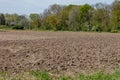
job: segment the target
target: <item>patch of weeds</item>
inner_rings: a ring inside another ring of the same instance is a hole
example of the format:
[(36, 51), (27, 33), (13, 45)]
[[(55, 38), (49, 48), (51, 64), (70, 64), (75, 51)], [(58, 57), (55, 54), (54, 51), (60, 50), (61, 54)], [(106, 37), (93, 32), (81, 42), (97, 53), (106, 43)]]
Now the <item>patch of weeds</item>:
[(110, 75), (116, 79), (116, 80), (120, 80), (120, 69), (118, 69), (113, 73)]
[(111, 33), (119, 33), (119, 30), (112, 30)]
[(6, 72), (0, 72), (0, 80), (6, 80), (9, 76)]
[(58, 79), (61, 80), (74, 80), (70, 77), (62, 76)]
[(95, 74), (89, 75), (79, 75), (79, 80), (117, 80), (109, 74), (105, 74), (102, 72), (100, 72)]
[(94, 74), (88, 74), (90, 75), (80, 74), (79, 76), (79, 74), (73, 77), (69, 76), (63, 76), (65, 75), (58, 77), (52, 77), (55, 75), (52, 76), (48, 75), (50, 74), (44, 71), (30, 71), (30, 73), (26, 74), (28, 73), (22, 74), (17, 74), (13, 76), (14, 75), (8, 75), (8, 74), (4, 72), (0, 72), (0, 80), (120, 80), (120, 69), (117, 70), (113, 73), (109, 74), (103, 73), (105, 72), (101, 72)]
[(32, 74), (35, 78), (35, 80), (52, 80), (51, 76), (49, 76), (49, 74), (47, 72), (43, 71), (31, 71), (30, 74)]

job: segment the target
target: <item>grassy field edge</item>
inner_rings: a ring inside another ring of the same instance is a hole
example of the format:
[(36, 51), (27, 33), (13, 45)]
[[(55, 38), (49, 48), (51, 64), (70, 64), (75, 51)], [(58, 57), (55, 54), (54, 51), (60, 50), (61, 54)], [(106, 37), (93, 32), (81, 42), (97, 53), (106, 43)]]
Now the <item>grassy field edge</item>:
[(5, 72), (0, 72), (0, 80), (120, 80), (120, 69), (118, 69), (113, 73), (109, 74), (102, 72), (103, 71), (93, 74), (86, 75), (88, 74), (84, 75), (86, 74), (78, 74), (74, 76), (67, 76), (63, 75), (57, 76), (51, 74), (45, 71), (32, 71), (22, 74), (9, 74)]

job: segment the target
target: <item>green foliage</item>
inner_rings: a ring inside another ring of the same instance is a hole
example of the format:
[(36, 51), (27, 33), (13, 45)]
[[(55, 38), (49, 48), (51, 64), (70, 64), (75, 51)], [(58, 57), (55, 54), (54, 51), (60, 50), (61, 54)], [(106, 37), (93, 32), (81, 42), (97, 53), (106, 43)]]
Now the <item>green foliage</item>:
[[(102, 32), (100, 31), (109, 32), (113, 32), (115, 33), (120, 31), (120, 2), (119, 0), (115, 0), (113, 3), (108, 5), (109, 4), (98, 3), (93, 6), (89, 5), (90, 4), (78, 5), (73, 5), (71, 4), (67, 6), (66, 4), (66, 6), (55, 4), (49, 6), (43, 13), (39, 14), (33, 13), (35, 14), (30, 14), (29, 17), (25, 15), (11, 14), (0, 14), (0, 25), (6, 25), (6, 27), (10, 26), (14, 26), (13, 29), (23, 29), (23, 25), (25, 27), (24, 29), (30, 29), (39, 30), (43, 29), (44, 30), (65, 31), (93, 31)], [(20, 25), (22, 26), (18, 26), (19, 25)], [(116, 31), (117, 30), (119, 31)]]
[(36, 20), (40, 18), (40, 15), (38, 14), (30, 14), (30, 16), (28, 17), (30, 17), (32, 21)]
[[(97, 3), (95, 6), (95, 10), (93, 11), (92, 22), (92, 26), (95, 26), (101, 29), (101, 30), (105, 32), (109, 31), (110, 27), (110, 9), (109, 5), (108, 5), (101, 3)], [(98, 27), (98, 26), (99, 26), (100, 27)]]
[(93, 26), (91, 30), (91, 31), (100, 32), (102, 31), (102, 26), (101, 28), (98, 24), (97, 26)]
[(38, 14), (30, 14), (30, 16), (29, 16), (31, 20), (31, 22), (30, 22), (33, 29), (36, 29), (41, 27), (41, 22), (40, 15)]
[(19, 30), (24, 30), (24, 26), (18, 25), (14, 26), (13, 25), (12, 29)]
[(112, 5), (113, 10), (112, 8), (111, 22), (111, 25), (113, 29), (117, 29), (120, 30), (119, 27), (120, 29), (120, 1), (118, 0), (116, 0)]
[(31, 71), (30, 74), (32, 74), (35, 78), (35, 80), (52, 80), (52, 79), (47, 72), (43, 71)]
[(79, 7), (79, 13), (78, 18), (82, 31), (90, 31), (91, 27), (90, 29), (91, 25), (92, 13), (93, 9), (92, 6), (88, 5), (90, 4), (86, 4), (84, 5)]
[(118, 33), (120, 31), (116, 30), (112, 30), (111, 33)]
[(12, 30), (12, 26), (10, 26), (0, 25), (0, 29), (3, 30)]
[(70, 77), (68, 77), (62, 76), (58, 79), (61, 80), (74, 80)]
[(57, 22), (56, 16), (48, 16), (45, 21), (46, 29), (49, 30), (56, 30)]
[(113, 73), (110, 75), (117, 80), (120, 79), (120, 69), (118, 69)]
[(4, 14), (0, 14), (0, 25), (5, 25), (5, 19)]
[(103, 72), (99, 72), (95, 74), (91, 74), (87, 75), (88, 74), (82, 74), (71, 76), (59, 76), (57, 77), (56, 75), (56, 77), (53, 75), (49, 75), (47, 72), (43, 71), (31, 71), (28, 73), (20, 74), (12, 75), (4, 72), (0, 72), (0, 80), (120, 80), (120, 69), (116, 70), (114, 73), (108, 74)]
[(85, 75), (81, 74), (77, 76), (73, 77), (63, 76), (61, 76), (56, 79), (53, 77), (53, 78), (48, 75), (48, 73), (44, 72), (38, 72), (40, 71), (34, 72), (32, 72), (32, 75), (36, 77), (36, 80), (119, 80), (120, 78), (120, 70), (117, 70), (117, 71), (111, 74), (106, 74), (102, 72), (97, 73), (95, 74)]
[(103, 72), (99, 72), (99, 73), (86, 76), (87, 75), (81, 75), (79, 76), (79, 80), (117, 80), (109, 74), (104, 74)]

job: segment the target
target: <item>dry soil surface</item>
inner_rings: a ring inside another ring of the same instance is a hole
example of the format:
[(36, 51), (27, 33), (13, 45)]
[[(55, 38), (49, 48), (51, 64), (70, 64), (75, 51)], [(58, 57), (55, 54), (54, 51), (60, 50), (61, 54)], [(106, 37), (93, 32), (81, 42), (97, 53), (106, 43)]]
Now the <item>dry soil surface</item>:
[(32, 70), (45, 70), (54, 73), (65, 73), (69, 74), (78, 73), (89, 73), (98, 71), (102, 70), (106, 72), (111, 72), (120, 67), (120, 34), (104, 33), (99, 33), (71, 32), (50, 32), (32, 31), (7, 31), (3, 32), (0, 32), (0, 71), (5, 71), (15, 73), (24, 72)]

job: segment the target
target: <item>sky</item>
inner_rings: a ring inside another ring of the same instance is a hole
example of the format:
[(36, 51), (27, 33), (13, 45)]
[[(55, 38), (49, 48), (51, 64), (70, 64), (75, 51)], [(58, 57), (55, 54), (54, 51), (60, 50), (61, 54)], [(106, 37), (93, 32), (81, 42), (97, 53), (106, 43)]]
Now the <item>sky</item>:
[(25, 14), (29, 15), (31, 13), (41, 13), (45, 10), (43, 9), (47, 9), (50, 5), (55, 4), (67, 5), (72, 4), (80, 5), (84, 4), (88, 3), (86, 4), (92, 4), (90, 5), (100, 2), (110, 4), (115, 0), (0, 0), (0, 13), (8, 13), (12, 14), (14, 13), (21, 14)]

